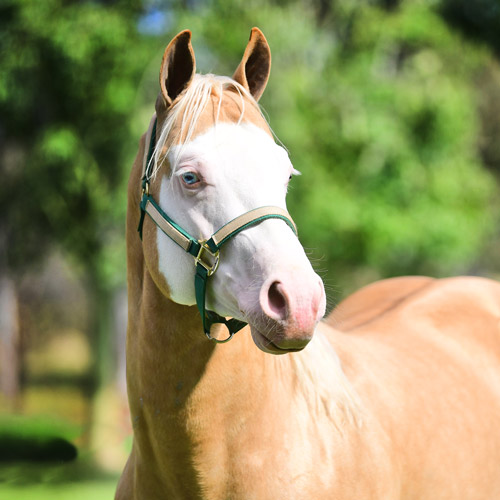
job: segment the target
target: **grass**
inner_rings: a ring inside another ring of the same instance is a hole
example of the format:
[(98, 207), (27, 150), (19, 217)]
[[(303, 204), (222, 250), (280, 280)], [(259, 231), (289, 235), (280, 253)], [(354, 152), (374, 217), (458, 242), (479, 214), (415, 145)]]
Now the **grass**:
[[(25, 415), (0, 413), (0, 500), (112, 500), (126, 456), (130, 450), (130, 439), (128, 426), (128, 413), (124, 413), (123, 403), (112, 393), (103, 391), (93, 404), (93, 424), (91, 429), (82, 418), (89, 416), (76, 404), (72, 392), (63, 394), (59, 391), (41, 391), (37, 389), (29, 394), (31, 398), (22, 408), (30, 410)], [(78, 449), (78, 457), (72, 460), (67, 454), (59, 453), (61, 441)], [(58, 404), (57, 409), (63, 411), (54, 411), (53, 400)], [(48, 409), (47, 414), (41, 415), (41, 409)], [(34, 400), (38, 405), (32, 406)]]
[(18, 485), (0, 484), (0, 499), (3, 500), (91, 500), (113, 500), (117, 482), (117, 478), (115, 479), (99, 479), (90, 481), (58, 484), (44, 484)]
[(60, 463), (11, 462), (0, 464), (0, 500), (113, 500), (119, 473), (109, 473), (95, 466), (90, 457), (83, 456), (72, 462)]
[(43, 436), (56, 436), (67, 439), (73, 439), (78, 436), (80, 430), (80, 426), (70, 424), (68, 421), (45, 416), (29, 416), (4, 414), (0, 416), (0, 435), (12, 435), (24, 437)]

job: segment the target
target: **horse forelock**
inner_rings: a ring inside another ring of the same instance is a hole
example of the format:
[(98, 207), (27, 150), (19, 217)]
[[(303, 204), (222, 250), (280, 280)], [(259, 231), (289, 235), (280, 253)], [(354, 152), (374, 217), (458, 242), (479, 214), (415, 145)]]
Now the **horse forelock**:
[(162, 125), (159, 137), (151, 160), (154, 164), (154, 168), (150, 168), (151, 178), (155, 176), (167, 156), (174, 146), (178, 146), (175, 156), (171, 161), (170, 169), (175, 169), (176, 162), (182, 153), (183, 147), (197, 136), (216, 124), (220, 121), (233, 122), (239, 125), (243, 120), (251, 122), (273, 134), (257, 103), (247, 89), (237, 82), (229, 77), (210, 74), (202, 75), (197, 73), (188, 87), (172, 105)]

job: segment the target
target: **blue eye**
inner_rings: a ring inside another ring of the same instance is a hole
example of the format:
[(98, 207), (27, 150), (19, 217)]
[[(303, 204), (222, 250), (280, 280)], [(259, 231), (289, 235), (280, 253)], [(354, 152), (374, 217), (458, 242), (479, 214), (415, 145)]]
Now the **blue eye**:
[(182, 179), (185, 184), (189, 186), (196, 184), (200, 181), (200, 180), (196, 174), (192, 172), (187, 172), (182, 174)]

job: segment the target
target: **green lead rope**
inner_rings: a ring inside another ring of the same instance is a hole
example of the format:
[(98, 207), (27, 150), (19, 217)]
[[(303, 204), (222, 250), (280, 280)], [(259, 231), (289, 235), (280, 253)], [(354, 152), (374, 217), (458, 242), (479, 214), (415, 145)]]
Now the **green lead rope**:
[[(153, 125), (146, 163), (142, 180), (142, 198), (140, 204), (141, 213), (138, 229), (139, 235), (142, 241), (142, 230), (146, 212), (162, 231), (177, 244), (194, 257), (196, 266), (195, 279), (195, 293), (197, 306), (201, 316), (204, 331), (208, 338), (219, 343), (223, 343), (229, 341), (235, 333), (248, 324), (235, 318), (228, 319), (212, 311), (206, 309), (206, 290), (208, 278), (216, 272), (219, 262), (219, 253), (222, 246), (230, 239), (242, 231), (267, 219), (280, 219), (287, 223), (297, 236), (296, 226), (286, 211), (278, 207), (261, 207), (250, 211), (230, 221), (217, 231), (206, 241), (199, 241), (173, 221), (161, 208), (149, 193), (149, 181), (156, 138), (156, 119)], [(213, 324), (225, 324), (230, 334), (226, 339), (220, 340), (213, 338), (210, 332)]]

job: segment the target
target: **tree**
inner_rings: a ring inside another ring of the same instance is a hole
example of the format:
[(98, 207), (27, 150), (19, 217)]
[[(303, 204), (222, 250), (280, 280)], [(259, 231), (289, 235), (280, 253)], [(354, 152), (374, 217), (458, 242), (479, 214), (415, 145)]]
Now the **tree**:
[(61, 0), (5, 0), (0, 7), (0, 145), (2, 183), (0, 189), (2, 260), (2, 273), (13, 277), (31, 265), (42, 262), (47, 252), (57, 244), (68, 254), (86, 282), (92, 305), (89, 335), (96, 354), (95, 384), (105, 375), (107, 365), (101, 343), (106, 343), (111, 289), (124, 280), (124, 217), (126, 202), (125, 179), (137, 141), (131, 137), (130, 118), (148, 44), (136, 30), (139, 2), (129, 1), (103, 2), (69, 2)]

